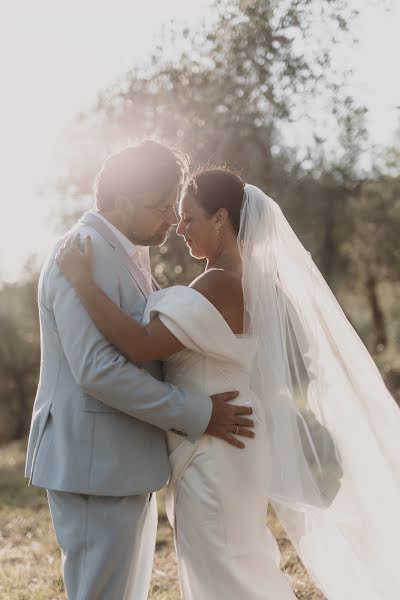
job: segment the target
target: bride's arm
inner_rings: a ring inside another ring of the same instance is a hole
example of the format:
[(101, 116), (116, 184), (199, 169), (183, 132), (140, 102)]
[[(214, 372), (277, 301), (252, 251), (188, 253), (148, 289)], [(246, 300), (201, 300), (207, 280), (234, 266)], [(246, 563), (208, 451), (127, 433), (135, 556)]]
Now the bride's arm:
[(156, 316), (147, 326), (140, 325), (111, 300), (95, 282), (92, 276), (92, 265), (93, 259), (91, 242), (90, 238), (85, 238), (83, 254), (79, 249), (79, 233), (67, 240), (58, 252), (56, 260), (61, 271), (75, 289), (91, 318), (101, 333), (130, 361), (135, 363), (150, 360), (165, 359), (185, 348), (181, 343)]

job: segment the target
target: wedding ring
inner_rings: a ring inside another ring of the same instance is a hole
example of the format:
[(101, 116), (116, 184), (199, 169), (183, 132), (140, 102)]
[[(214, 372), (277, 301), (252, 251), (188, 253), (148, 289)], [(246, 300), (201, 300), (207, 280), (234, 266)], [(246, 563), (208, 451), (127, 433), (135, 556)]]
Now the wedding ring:
[(238, 434), (239, 428), (238, 424), (237, 426), (236, 424), (236, 429), (235, 433)]

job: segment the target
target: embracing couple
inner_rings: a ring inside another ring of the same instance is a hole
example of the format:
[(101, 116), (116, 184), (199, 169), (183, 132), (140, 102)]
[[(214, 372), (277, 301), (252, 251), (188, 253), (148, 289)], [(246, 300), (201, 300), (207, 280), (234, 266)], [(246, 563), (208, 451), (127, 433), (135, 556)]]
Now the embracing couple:
[[(156, 491), (167, 484), (166, 509), (174, 534), (183, 600), (295, 600), (289, 581), (280, 568), (280, 553), (275, 539), (266, 525), (266, 509), (270, 500), (303, 561), (328, 599), (394, 600), (399, 581), (390, 545), (398, 529), (399, 486), (397, 444), (400, 432), (400, 415), (369, 355), (338, 306), (325, 281), (273, 200), (226, 168), (205, 168), (188, 176), (186, 155), (156, 142), (146, 141), (108, 157), (96, 177), (95, 204), (54, 248), (42, 269), (39, 285), (42, 361), (27, 453), (26, 474), (31, 484), (46, 488), (55, 533), (61, 550), (65, 587), (69, 600), (145, 600), (148, 595), (157, 531)], [(207, 261), (204, 273), (189, 285), (160, 290), (151, 274), (148, 246), (164, 244), (170, 226), (176, 224), (193, 257)], [(361, 443), (369, 474), (354, 455)], [(379, 427), (371, 418), (371, 408), (379, 401)], [(371, 528), (367, 545), (359, 540)], [(391, 536), (385, 526), (392, 520)]]

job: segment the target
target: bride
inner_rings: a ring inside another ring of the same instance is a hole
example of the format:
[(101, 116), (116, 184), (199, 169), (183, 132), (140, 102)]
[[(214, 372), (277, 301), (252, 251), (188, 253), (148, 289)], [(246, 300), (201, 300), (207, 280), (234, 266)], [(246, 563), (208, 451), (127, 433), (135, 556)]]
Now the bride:
[(400, 573), (397, 556), (400, 537), (400, 459), (398, 449), (400, 434), (400, 412), (385, 386), (375, 364), (345, 316), (308, 253), (300, 243), (275, 201), (227, 169), (204, 169), (192, 175), (180, 200), (177, 233), (184, 237), (192, 256), (207, 260), (206, 271), (188, 287), (178, 286), (152, 293), (148, 300), (143, 325), (136, 323), (104, 294), (92, 279), (92, 255), (90, 238), (85, 239), (82, 253), (78, 237), (69, 238), (56, 259), (62, 271), (70, 281), (100, 331), (132, 362), (164, 359), (166, 381), (210, 394), (232, 388), (241, 392), (235, 402), (253, 406), (255, 435), (240, 452), (220, 439), (205, 435), (194, 445), (171, 432), (167, 434), (171, 468), (166, 498), (167, 514), (173, 528), (183, 600), (217, 600), (224, 595), (231, 600), (295, 600), (288, 580), (279, 568), (280, 556), (277, 543), (266, 525), (266, 508), (270, 501), (308, 571), (328, 600), (396, 600), (400, 593)]

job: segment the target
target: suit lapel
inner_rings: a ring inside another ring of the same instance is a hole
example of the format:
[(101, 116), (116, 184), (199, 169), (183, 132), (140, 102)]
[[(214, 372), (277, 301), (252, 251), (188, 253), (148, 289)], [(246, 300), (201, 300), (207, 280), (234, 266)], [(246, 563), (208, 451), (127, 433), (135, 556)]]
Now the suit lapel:
[(120, 242), (111, 230), (105, 223), (94, 214), (90, 212), (86, 212), (79, 221), (92, 227), (108, 242), (118, 255), (122, 262), (123, 262), (129, 273), (146, 299), (149, 294), (148, 285), (138, 266), (134, 264)]

